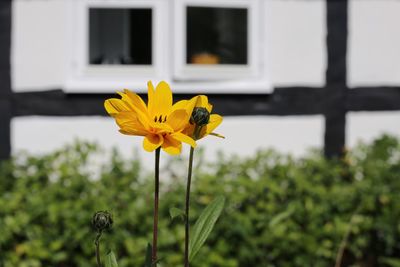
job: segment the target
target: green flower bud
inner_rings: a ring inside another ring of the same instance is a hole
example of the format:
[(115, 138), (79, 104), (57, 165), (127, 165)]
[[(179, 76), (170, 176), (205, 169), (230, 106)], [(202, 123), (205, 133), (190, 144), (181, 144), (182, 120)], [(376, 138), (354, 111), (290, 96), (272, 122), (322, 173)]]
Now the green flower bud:
[(198, 126), (203, 126), (209, 123), (210, 115), (210, 114), (206, 108), (202, 107), (195, 107), (193, 110), (190, 120), (190, 121), (192, 124), (196, 124)]
[(111, 214), (107, 211), (99, 211), (95, 213), (92, 218), (92, 225), (96, 231), (101, 232), (104, 230), (108, 230), (111, 229), (113, 223), (113, 219)]

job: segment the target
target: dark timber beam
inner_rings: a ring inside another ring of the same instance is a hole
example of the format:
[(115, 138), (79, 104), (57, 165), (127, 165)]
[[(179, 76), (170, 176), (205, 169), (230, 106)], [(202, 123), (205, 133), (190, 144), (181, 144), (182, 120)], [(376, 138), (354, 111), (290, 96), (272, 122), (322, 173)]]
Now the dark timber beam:
[(347, 80), (347, 68), (346, 64), (347, 52), (348, 18), (348, 0), (327, 0), (327, 53), (326, 88), (326, 92), (325, 120), (324, 151), (326, 156), (330, 158), (342, 155), (345, 144), (346, 110)]
[[(210, 101), (214, 104), (215, 112), (227, 116), (268, 115), (286, 116), (301, 115), (314, 115), (327, 113), (329, 106), (333, 101), (326, 97), (326, 91), (331, 89), (322, 88), (300, 87), (277, 87), (272, 94), (209, 94)], [(107, 116), (104, 110), (103, 105), (104, 100), (111, 97), (119, 97), (114, 94), (66, 94), (60, 89), (56, 90), (33, 92), (14, 93), (12, 98), (13, 108), (12, 117), (37, 115), (48, 116)], [(357, 87), (346, 91), (347, 96), (342, 98), (340, 105), (345, 104), (345, 111), (379, 111), (400, 110), (400, 87)], [(182, 99), (187, 99), (193, 96), (189, 94), (174, 94), (175, 101)], [(146, 95), (140, 94), (145, 99)], [(331, 98), (334, 93), (330, 92)]]
[[(320, 88), (296, 87), (288, 88), (276, 88), (273, 94), (208, 94), (208, 97), (215, 107), (215, 112), (225, 116), (246, 115), (306, 115), (321, 114), (323, 110), (323, 102), (324, 90)], [(13, 116), (27, 116), (32, 115), (55, 116), (83, 116), (98, 115), (103, 116), (107, 115), (103, 107), (103, 103), (105, 99), (118, 96), (111, 94), (64, 94), (62, 90), (53, 90), (49, 91), (35, 92), (14, 93), (13, 100), (15, 106)], [(177, 100), (190, 98), (194, 95), (186, 94), (174, 94), (174, 99)], [(146, 95), (141, 95), (144, 99)]]
[(400, 87), (387, 87), (384, 86), (380, 87), (359, 87), (348, 90), (347, 103), (347, 110), (352, 111), (381, 111), (400, 110)]
[(12, 116), (11, 89), (10, 62), (11, 29), (11, 0), (1, 0), (0, 3), (0, 161), (10, 157), (11, 147), (10, 128), (10, 124)]

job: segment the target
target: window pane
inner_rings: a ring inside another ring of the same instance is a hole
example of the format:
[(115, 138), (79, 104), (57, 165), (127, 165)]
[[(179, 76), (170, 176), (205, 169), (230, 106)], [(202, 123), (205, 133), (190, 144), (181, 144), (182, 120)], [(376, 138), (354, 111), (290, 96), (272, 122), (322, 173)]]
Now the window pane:
[(247, 29), (248, 27), (247, 8), (225, 8), (203, 7), (193, 7), (189, 6), (187, 9), (187, 41), (186, 39), (187, 49), (186, 60), (187, 64), (247, 64), (248, 60), (248, 38)]
[(110, 8), (90, 8), (89, 13), (89, 64), (116, 64), (121, 65), (125, 64), (134, 65), (150, 65), (152, 62), (152, 9), (132, 9)]

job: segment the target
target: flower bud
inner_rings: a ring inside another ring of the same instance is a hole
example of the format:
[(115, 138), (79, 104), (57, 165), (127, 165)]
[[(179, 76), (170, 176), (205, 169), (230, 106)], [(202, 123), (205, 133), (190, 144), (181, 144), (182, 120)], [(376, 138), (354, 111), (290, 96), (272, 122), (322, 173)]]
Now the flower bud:
[(192, 124), (196, 124), (198, 126), (203, 126), (209, 123), (210, 115), (206, 108), (202, 107), (195, 107), (193, 110), (190, 120), (190, 121)]
[(99, 211), (95, 213), (92, 218), (92, 225), (96, 231), (101, 232), (104, 230), (108, 230), (111, 229), (113, 222), (112, 215), (107, 211)]

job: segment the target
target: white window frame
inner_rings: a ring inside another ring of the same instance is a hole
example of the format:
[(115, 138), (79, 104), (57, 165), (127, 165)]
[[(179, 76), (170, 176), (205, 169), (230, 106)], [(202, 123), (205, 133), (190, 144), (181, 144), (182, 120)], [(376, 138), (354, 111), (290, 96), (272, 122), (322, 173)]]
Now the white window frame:
[[(66, 92), (77, 93), (110, 93), (126, 88), (139, 92), (147, 92), (147, 81), (152, 80), (154, 84), (162, 80), (169, 82), (175, 93), (265, 93), (272, 92), (273, 88), (270, 82), (266, 65), (267, 59), (263, 28), (259, 26), (265, 23), (265, 16), (261, 16), (263, 10), (258, 6), (264, 3), (259, 0), (110, 0), (71, 0), (67, 10), (68, 14), (67, 31), (69, 35), (66, 54), (67, 60), (65, 83), (63, 87)], [(240, 7), (249, 8), (248, 15), (248, 32), (250, 36), (248, 60), (247, 66), (230, 66), (223, 65), (215, 66), (191, 66), (199, 68), (200, 72), (194, 69), (189, 69), (189, 76), (185, 72), (186, 56), (182, 49), (184, 44), (183, 31), (179, 26), (179, 22), (183, 20), (182, 9), (186, 3), (214, 7)], [(152, 66), (106, 65), (88, 65), (88, 56), (89, 38), (88, 31), (89, 7), (130, 8), (152, 8)], [(177, 11), (182, 13), (176, 18)], [(191, 77), (190, 71), (194, 72)]]
[[(260, 59), (259, 36), (259, 29), (260, 19), (259, 12), (260, 8), (259, 4), (259, 0), (175, 0), (174, 15), (174, 31), (175, 35), (174, 50), (175, 59), (174, 64), (174, 75), (176, 79), (183, 80), (199, 79), (202, 80), (240, 79), (247, 78), (254, 78), (259, 76), (260, 69), (257, 63)], [(186, 63), (186, 12), (188, 6), (199, 7), (232, 8), (243, 8), (247, 9), (247, 19), (248, 17), (247, 32), (248, 38), (247, 55), (248, 63), (245, 65), (227, 64), (215, 65), (195, 65)]]
[[(85, 0), (71, 1), (70, 8), (69, 23), (70, 27), (68, 31), (70, 36), (71, 53), (69, 57), (68, 66), (68, 75), (65, 86), (65, 90), (71, 92), (86, 90), (89, 91), (96, 90), (96, 92), (103, 91), (109, 92), (110, 88), (119, 88), (132, 87), (141, 88), (146, 86), (142, 80), (161, 79), (167, 76), (167, 73), (165, 49), (162, 45), (166, 38), (167, 28), (165, 6), (167, 1), (163, 0)], [(89, 33), (89, 8), (122, 8), (120, 9), (148, 8), (152, 8), (152, 65), (92, 65), (88, 63)]]

